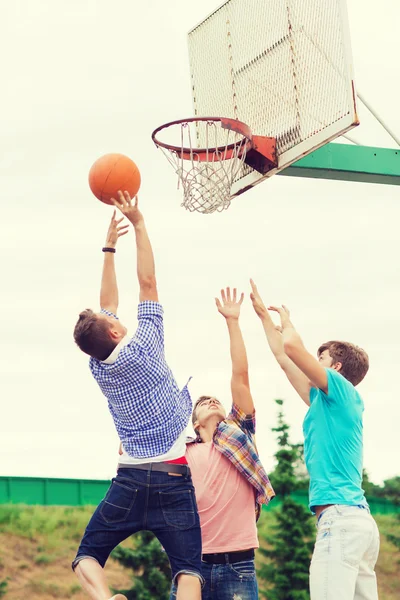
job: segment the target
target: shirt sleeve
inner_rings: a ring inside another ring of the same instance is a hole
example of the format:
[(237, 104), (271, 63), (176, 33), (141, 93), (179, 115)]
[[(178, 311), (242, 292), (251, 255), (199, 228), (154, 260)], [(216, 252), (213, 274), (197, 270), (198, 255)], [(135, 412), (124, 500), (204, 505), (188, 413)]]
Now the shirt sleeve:
[(333, 404), (345, 405), (355, 392), (354, 386), (338, 372), (330, 368), (326, 368), (328, 387), (328, 393), (323, 395), (327, 401)]
[(232, 421), (244, 431), (247, 433), (255, 434), (256, 426), (255, 411), (250, 415), (246, 415), (246, 413), (236, 405), (232, 404), (231, 410), (226, 420), (228, 421)]
[(163, 314), (163, 307), (157, 302), (147, 300), (140, 303), (138, 307), (138, 319), (139, 323), (135, 334), (132, 338), (128, 345), (131, 350), (138, 346), (147, 353), (155, 357), (164, 358), (164, 337)]
[(118, 319), (117, 315), (110, 311), (102, 308), (100, 311), (101, 314), (106, 314), (108, 316), (115, 318), (117, 320), (119, 320), (119, 317)]

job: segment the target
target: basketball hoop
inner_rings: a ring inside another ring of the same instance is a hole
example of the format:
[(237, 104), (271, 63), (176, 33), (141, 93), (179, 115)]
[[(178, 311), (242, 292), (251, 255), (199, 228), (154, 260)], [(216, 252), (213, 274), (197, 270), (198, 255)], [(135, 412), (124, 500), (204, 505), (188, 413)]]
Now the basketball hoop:
[[(244, 123), (235, 119), (215, 117), (196, 117), (171, 122), (158, 127), (152, 134), (152, 138), (157, 147), (161, 149), (178, 176), (178, 187), (182, 186), (184, 198), (182, 204), (187, 210), (208, 214), (229, 208), (232, 184), (239, 175), (245, 164), (250, 165), (257, 170), (264, 173), (276, 166), (275, 139), (253, 136), (249, 127)], [(170, 136), (172, 143), (160, 141), (157, 136), (163, 130), (163, 136)]]

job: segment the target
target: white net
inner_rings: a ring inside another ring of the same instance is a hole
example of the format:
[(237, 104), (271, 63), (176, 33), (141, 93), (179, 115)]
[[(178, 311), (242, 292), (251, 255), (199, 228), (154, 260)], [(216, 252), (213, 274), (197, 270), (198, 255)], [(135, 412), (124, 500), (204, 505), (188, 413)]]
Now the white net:
[[(189, 33), (189, 47), (195, 116), (214, 114), (239, 119), (249, 125), (254, 135), (276, 137), (280, 168), (349, 128), (356, 118), (355, 113), (351, 71), (351, 57), (347, 26), (345, 0), (229, 0)], [(241, 177), (251, 170), (246, 165), (237, 177)], [(199, 135), (199, 145), (203, 141)]]
[[(208, 214), (226, 209), (230, 206), (232, 181), (237, 177), (243, 166), (247, 150), (247, 138), (240, 134), (229, 129), (223, 129), (219, 121), (200, 121), (191, 123), (184, 122), (174, 125), (175, 137), (174, 146), (178, 149), (172, 150), (159, 146), (170, 163), (178, 177), (178, 187), (182, 187), (184, 197), (182, 206), (188, 210)], [(179, 128), (180, 145), (176, 143), (177, 128)], [(200, 154), (199, 148), (204, 149)], [(198, 139), (203, 140), (200, 145)], [(169, 142), (174, 138), (170, 137)]]

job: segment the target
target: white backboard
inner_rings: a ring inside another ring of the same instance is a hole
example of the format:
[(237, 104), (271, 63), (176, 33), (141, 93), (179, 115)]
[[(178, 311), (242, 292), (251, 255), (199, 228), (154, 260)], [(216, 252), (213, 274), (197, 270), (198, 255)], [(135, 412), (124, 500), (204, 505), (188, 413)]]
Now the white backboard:
[[(347, 12), (345, 0), (228, 0), (192, 30), (188, 34), (192, 88), (195, 116), (213, 116), (237, 118), (250, 126), (254, 135), (270, 136), (277, 138), (278, 167), (266, 176), (276, 173), (307, 154), (358, 125)], [(246, 166), (233, 184), (232, 197), (263, 180), (264, 176)], [(205, 143), (199, 135), (198, 143), (200, 147)]]

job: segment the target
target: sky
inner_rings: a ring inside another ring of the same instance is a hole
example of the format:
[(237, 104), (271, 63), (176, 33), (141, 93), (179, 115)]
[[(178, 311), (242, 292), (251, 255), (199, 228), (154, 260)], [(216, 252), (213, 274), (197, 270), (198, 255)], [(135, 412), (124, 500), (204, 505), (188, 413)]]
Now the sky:
[[(359, 389), (364, 399), (364, 465), (375, 483), (399, 474), (398, 426), (400, 415), (396, 377), (398, 369), (400, 329), (400, 282), (399, 255), (400, 187), (275, 176), (233, 201), (228, 211), (207, 216), (190, 213), (180, 207), (181, 198), (172, 169), (151, 141), (151, 131), (164, 122), (193, 115), (187, 49), (187, 32), (218, 5), (218, 0), (189, 1), (75, 0), (14, 0), (1, 6), (0, 47), (2, 62), (0, 177), (2, 209), (0, 245), (2, 260), (0, 363), (0, 475), (109, 479), (116, 473), (118, 441), (105, 399), (89, 373), (87, 357), (75, 347), (71, 334), (79, 312), (86, 307), (98, 308), (103, 245), (112, 209), (95, 200), (86, 181), (91, 164), (104, 153), (121, 152), (133, 158), (141, 170), (142, 182), (139, 198), (154, 248), (160, 300), (164, 304), (167, 358), (180, 386), (192, 375), (191, 395), (212, 394), (230, 407), (230, 366), (228, 336), (224, 320), (216, 311), (214, 299), (221, 287), (232, 285), (247, 294), (240, 319), (249, 357), (251, 386), (257, 412), (259, 450), (267, 471), (273, 469), (276, 441), (271, 429), (276, 424), (275, 398), (282, 398), (293, 443), (302, 441), (302, 422), (307, 408), (291, 388), (269, 352), (262, 328), (249, 301), (249, 278), (253, 276), (266, 303), (289, 305), (295, 325), (312, 353), (327, 339), (345, 339), (364, 347), (370, 356), (370, 371)], [(382, 0), (372, 12), (361, 0), (348, 0), (356, 83), (360, 91), (399, 135), (400, 129), (397, 37), (400, 7), (395, 0)], [(135, 270), (134, 236), (132, 232), (119, 241), (116, 258), (120, 297), (119, 316), (133, 334), (135, 328), (138, 293)], [(361, 126), (351, 133), (361, 144), (395, 148), (395, 144), (361, 105)]]

